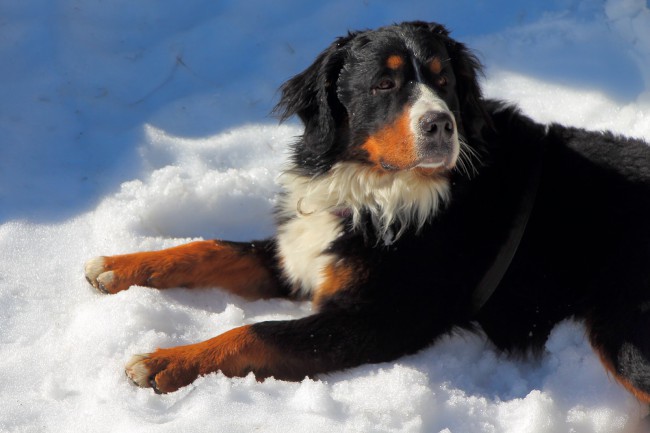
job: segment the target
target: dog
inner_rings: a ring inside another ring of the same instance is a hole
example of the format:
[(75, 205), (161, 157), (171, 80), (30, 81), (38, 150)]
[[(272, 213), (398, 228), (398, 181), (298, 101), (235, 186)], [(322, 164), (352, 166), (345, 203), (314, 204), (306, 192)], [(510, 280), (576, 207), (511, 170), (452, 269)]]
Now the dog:
[(498, 348), (509, 353), (540, 352), (554, 324), (571, 317), (583, 321), (591, 344), (607, 370), (641, 401), (650, 402), (650, 146), (641, 140), (554, 124), (538, 125), (514, 106), (483, 97), (480, 86), (481, 64), (473, 53), (438, 23), (408, 22), (341, 36), (318, 56), (312, 65), (283, 84), (276, 112), (282, 122), (296, 114), (304, 125), (304, 133), (292, 146), (291, 167), (280, 176), (283, 189), (276, 212), (277, 234), (269, 239), (249, 242), (199, 241), (159, 251), (98, 257), (85, 263), (85, 276), (99, 291), (112, 294), (136, 285), (162, 289), (173, 287), (217, 287), (248, 299), (281, 297), (313, 300), (315, 314), (296, 320), (268, 321), (242, 326), (203, 342), (136, 355), (126, 365), (126, 375), (136, 384), (164, 394), (188, 385), (199, 376), (219, 371), (230, 378), (254, 373), (258, 381), (268, 377), (292, 381), (371, 363), (386, 362), (421, 350), (459, 327), (483, 333)]

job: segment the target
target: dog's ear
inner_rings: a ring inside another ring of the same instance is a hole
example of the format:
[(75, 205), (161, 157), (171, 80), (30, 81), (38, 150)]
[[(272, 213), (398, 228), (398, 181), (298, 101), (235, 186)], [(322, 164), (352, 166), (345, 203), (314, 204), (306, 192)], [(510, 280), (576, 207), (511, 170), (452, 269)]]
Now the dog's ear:
[(456, 80), (456, 91), (459, 99), (461, 120), (466, 137), (480, 138), (483, 126), (491, 126), (491, 121), (486, 109), (479, 81), (479, 77), (483, 75), (483, 67), (478, 58), (463, 44), (451, 38), (449, 30), (441, 24), (429, 23), (429, 30), (440, 37), (445, 45), (448, 52)]
[(337, 81), (347, 55), (347, 45), (357, 34), (351, 33), (346, 36), (339, 38), (318, 56), (314, 63), (301, 73), (295, 76), (281, 86), (281, 99), (273, 110), (283, 121), (294, 115), (298, 115), (305, 127), (302, 142), (312, 153), (321, 154), (330, 149), (335, 143), (338, 124), (348, 115), (337, 97)]

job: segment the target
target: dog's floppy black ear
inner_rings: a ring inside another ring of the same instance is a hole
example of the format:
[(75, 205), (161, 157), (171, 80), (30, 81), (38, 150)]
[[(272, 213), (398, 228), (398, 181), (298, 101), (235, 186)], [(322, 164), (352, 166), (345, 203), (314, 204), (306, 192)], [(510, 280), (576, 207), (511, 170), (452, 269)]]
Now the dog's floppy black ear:
[(353, 32), (346, 36), (339, 38), (318, 56), (314, 63), (301, 73), (295, 76), (281, 86), (281, 99), (274, 109), (274, 113), (278, 114), (281, 122), (297, 114), (305, 126), (302, 142), (311, 152), (318, 154), (324, 153), (334, 145), (338, 123), (344, 119), (346, 115), (345, 109), (337, 97), (337, 81), (346, 57), (346, 44), (356, 36)]
[(466, 134), (470, 137), (480, 137), (482, 127), (485, 125), (491, 126), (491, 122), (485, 107), (481, 88), (478, 81), (483, 72), (481, 63), (475, 55), (469, 51), (465, 45), (451, 39), (448, 45), (448, 49), (456, 78), (457, 91), (459, 99), (461, 112), (461, 117)]

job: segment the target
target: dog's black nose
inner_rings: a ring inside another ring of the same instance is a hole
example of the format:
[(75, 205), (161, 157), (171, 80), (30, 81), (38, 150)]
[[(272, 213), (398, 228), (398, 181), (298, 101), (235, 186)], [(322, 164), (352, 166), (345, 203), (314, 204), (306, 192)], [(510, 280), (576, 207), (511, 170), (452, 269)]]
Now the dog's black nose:
[(451, 138), (454, 132), (454, 127), (453, 120), (450, 114), (446, 112), (436, 111), (429, 111), (422, 116), (419, 121), (419, 126), (422, 133), (438, 142), (445, 141)]

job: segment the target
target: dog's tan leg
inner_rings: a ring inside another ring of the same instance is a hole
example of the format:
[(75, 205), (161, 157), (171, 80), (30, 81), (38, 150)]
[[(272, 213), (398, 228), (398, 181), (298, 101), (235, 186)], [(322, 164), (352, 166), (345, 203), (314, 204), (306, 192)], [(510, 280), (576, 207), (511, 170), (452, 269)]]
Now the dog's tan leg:
[(266, 241), (255, 243), (240, 243), (212, 240), (195, 242), (163, 250), (93, 258), (85, 264), (85, 272), (87, 280), (100, 291), (113, 294), (126, 289), (133, 285), (147, 286), (161, 289), (175, 287), (218, 287), (250, 299), (284, 296), (288, 293), (283, 287), (274, 265), (274, 253), (270, 244)]
[(152, 387), (158, 393), (172, 392), (191, 383), (199, 376), (218, 371), (229, 377), (242, 377), (253, 371), (259, 380), (282, 371), (281, 365), (286, 362), (280, 350), (266, 343), (258, 337), (250, 325), (236, 328), (209, 340), (195, 344), (164, 349), (159, 349), (152, 353), (134, 356), (126, 366), (126, 374), (134, 383), (142, 387)]
[(449, 327), (445, 321), (438, 321), (436, 315), (412, 321), (413, 309), (396, 310), (392, 304), (356, 303), (337, 303), (334, 298), (322, 305), (322, 311), (310, 316), (293, 320), (259, 322), (233, 329), (209, 340), (195, 344), (156, 350), (152, 353), (134, 356), (126, 366), (126, 374), (136, 384), (143, 387), (150, 387), (161, 393), (171, 392), (189, 384), (199, 376), (219, 371), (229, 377), (241, 377), (253, 372), (258, 381), (271, 376), (280, 380), (298, 381), (321, 374), (369, 363), (386, 362), (403, 355), (413, 353), (426, 346)]

